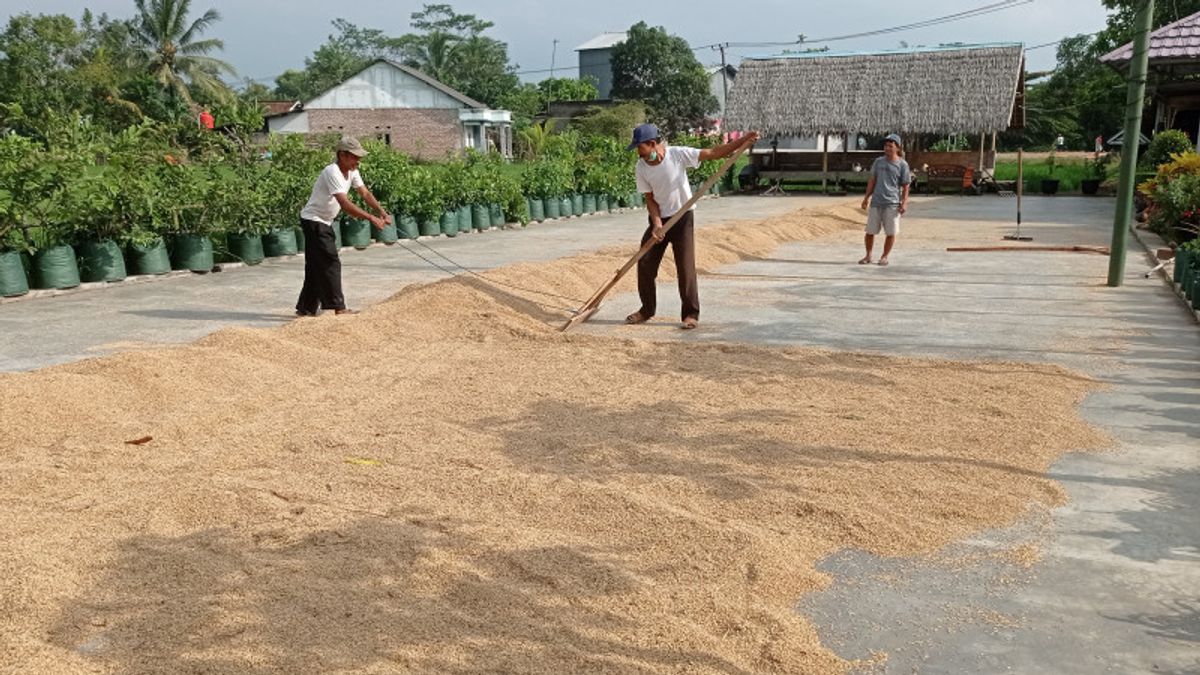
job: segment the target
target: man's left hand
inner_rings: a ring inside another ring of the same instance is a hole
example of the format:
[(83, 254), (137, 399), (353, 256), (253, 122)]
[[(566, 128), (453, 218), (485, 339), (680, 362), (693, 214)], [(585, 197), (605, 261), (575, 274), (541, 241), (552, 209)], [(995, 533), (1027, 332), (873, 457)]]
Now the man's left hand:
[(907, 209), (907, 205), (906, 202), (903, 202), (899, 205), (898, 210), (899, 214), (904, 215)]

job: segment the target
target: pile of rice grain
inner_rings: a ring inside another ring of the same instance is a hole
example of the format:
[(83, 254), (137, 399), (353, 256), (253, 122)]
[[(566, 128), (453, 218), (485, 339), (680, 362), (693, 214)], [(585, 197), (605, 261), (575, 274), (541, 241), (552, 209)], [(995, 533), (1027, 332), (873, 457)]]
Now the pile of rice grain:
[[(1017, 519), (1032, 504), (1058, 504), (1064, 492), (1043, 473), (1062, 452), (1106, 444), (1074, 411), (1095, 382), (1058, 367), (1009, 363), (965, 363), (723, 344), (667, 344), (557, 332), (566, 316), (533, 303), (544, 299), (465, 278), (405, 290), (357, 316), (298, 321), (273, 329), (226, 329), (190, 345), (132, 352), (0, 378), (0, 541), (0, 663), (19, 671), (67, 673), (468, 672), (831, 673), (848, 666), (820, 645), (811, 623), (793, 610), (798, 597), (827, 583), (813, 563), (846, 546), (894, 556), (928, 552), (966, 534)], [(701, 269), (767, 253), (785, 241), (820, 236), (862, 220), (849, 208), (698, 232)], [(573, 297), (587, 297), (630, 253), (623, 249), (495, 271), (495, 279)]]

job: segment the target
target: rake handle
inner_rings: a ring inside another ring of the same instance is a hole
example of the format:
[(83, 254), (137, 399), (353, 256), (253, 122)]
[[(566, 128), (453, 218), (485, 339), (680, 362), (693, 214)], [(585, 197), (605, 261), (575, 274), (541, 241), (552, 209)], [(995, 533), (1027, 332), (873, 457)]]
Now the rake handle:
[[(588, 310), (595, 310), (603, 298), (639, 260), (647, 254), (658, 242), (651, 238), (647, 240), (631, 258), (618, 270), (613, 278), (597, 290), (584, 305), (578, 309), (575, 316), (562, 327), (562, 331), (569, 329), (576, 323), (576, 318), (581, 317), (585, 320), (592, 313)], [(729, 155), (716, 172), (708, 178), (683, 206), (663, 224), (664, 236), (726, 172), (735, 164), (737, 160), (750, 146), (746, 145)]]

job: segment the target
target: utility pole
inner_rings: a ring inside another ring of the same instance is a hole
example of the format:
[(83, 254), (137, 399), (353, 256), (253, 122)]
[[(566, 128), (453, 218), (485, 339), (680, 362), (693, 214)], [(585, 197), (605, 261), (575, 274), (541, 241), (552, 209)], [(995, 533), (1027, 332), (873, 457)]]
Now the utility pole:
[(1140, 0), (1135, 19), (1135, 34), (1132, 57), (1129, 66), (1126, 112), (1117, 197), (1117, 203), (1111, 244), (1107, 285), (1111, 287), (1118, 287), (1122, 285), (1132, 212), (1136, 165), (1139, 148), (1141, 120), (1147, 75), (1149, 36), (1152, 26), (1154, 0)]
[(550, 77), (554, 79), (555, 64), (557, 45), (559, 41), (558, 39), (553, 39), (552, 55), (552, 59), (550, 73)]
[(722, 78), (723, 86), (722, 113), (722, 118), (724, 117), (725, 107), (728, 96), (728, 82), (726, 56), (725, 51), (729, 43), (724, 43), (719, 45), (721, 57)]

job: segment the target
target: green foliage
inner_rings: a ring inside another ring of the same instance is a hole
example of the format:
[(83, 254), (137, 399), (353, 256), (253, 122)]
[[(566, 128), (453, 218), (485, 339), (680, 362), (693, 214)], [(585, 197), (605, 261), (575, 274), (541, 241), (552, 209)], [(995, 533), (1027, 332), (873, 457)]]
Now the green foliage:
[(436, 79), (489, 106), (498, 105), (505, 95), (517, 87), (519, 82), (513, 67), (508, 62), (507, 43), (482, 35), (494, 24), (470, 14), (457, 14), (449, 4), (425, 4), (422, 10), (411, 15), (411, 24), (418, 32), (406, 34), (392, 41), (391, 45), (406, 64), (418, 68)]
[(616, 195), (634, 191), (634, 168), (637, 155), (627, 150), (624, 142), (611, 136), (587, 136), (581, 141), (576, 173), (576, 191), (583, 193)]
[(934, 152), (949, 152), (967, 150), (970, 145), (969, 139), (962, 135), (952, 135), (935, 142), (930, 149)]
[(1166, 130), (1158, 133), (1154, 136), (1147, 150), (1141, 159), (1140, 163), (1148, 167), (1156, 167), (1171, 161), (1173, 155), (1183, 154), (1194, 150), (1195, 146), (1184, 132), (1179, 130)]
[(670, 135), (705, 125), (706, 117), (718, 109), (718, 102), (711, 93), (708, 75), (685, 40), (668, 34), (662, 27), (651, 28), (643, 21), (630, 28), (627, 39), (612, 49), (613, 97), (620, 99), (643, 101), (649, 108), (651, 118)]
[(1200, 156), (1190, 149), (1184, 152), (1172, 155), (1169, 161), (1159, 164), (1155, 176), (1139, 185), (1138, 190), (1149, 202), (1149, 222), (1151, 229), (1168, 239), (1178, 241), (1193, 237), (1200, 226)]
[(594, 78), (589, 77), (584, 79), (568, 78), (547, 78), (538, 83), (537, 89), (547, 103), (558, 101), (589, 101), (598, 98), (598, 88)]
[[(690, 182), (694, 185), (699, 185), (715, 174), (725, 160), (721, 159), (701, 162), (700, 166), (690, 171)], [(675, 145), (698, 148), (707, 148), (714, 147), (720, 144), (719, 138), (714, 136), (689, 136), (685, 135), (676, 139)]]
[(544, 158), (527, 164), (523, 172), (522, 179), (525, 194), (537, 198), (547, 198), (560, 197), (570, 193), (574, 185), (574, 173), (572, 165), (566, 160), (560, 159)]
[(593, 107), (586, 113), (572, 119), (571, 125), (584, 136), (605, 136), (621, 139), (630, 138), (634, 128), (646, 121), (646, 111), (644, 103), (634, 101), (624, 103), (611, 107)]
[(276, 96), (288, 100), (308, 100), (324, 92), (365, 68), (373, 60), (389, 55), (391, 40), (379, 30), (363, 29), (343, 19), (336, 19), (332, 22), (336, 32), (309, 57), (305, 58), (305, 68), (301, 70), (288, 70), (276, 79)]

